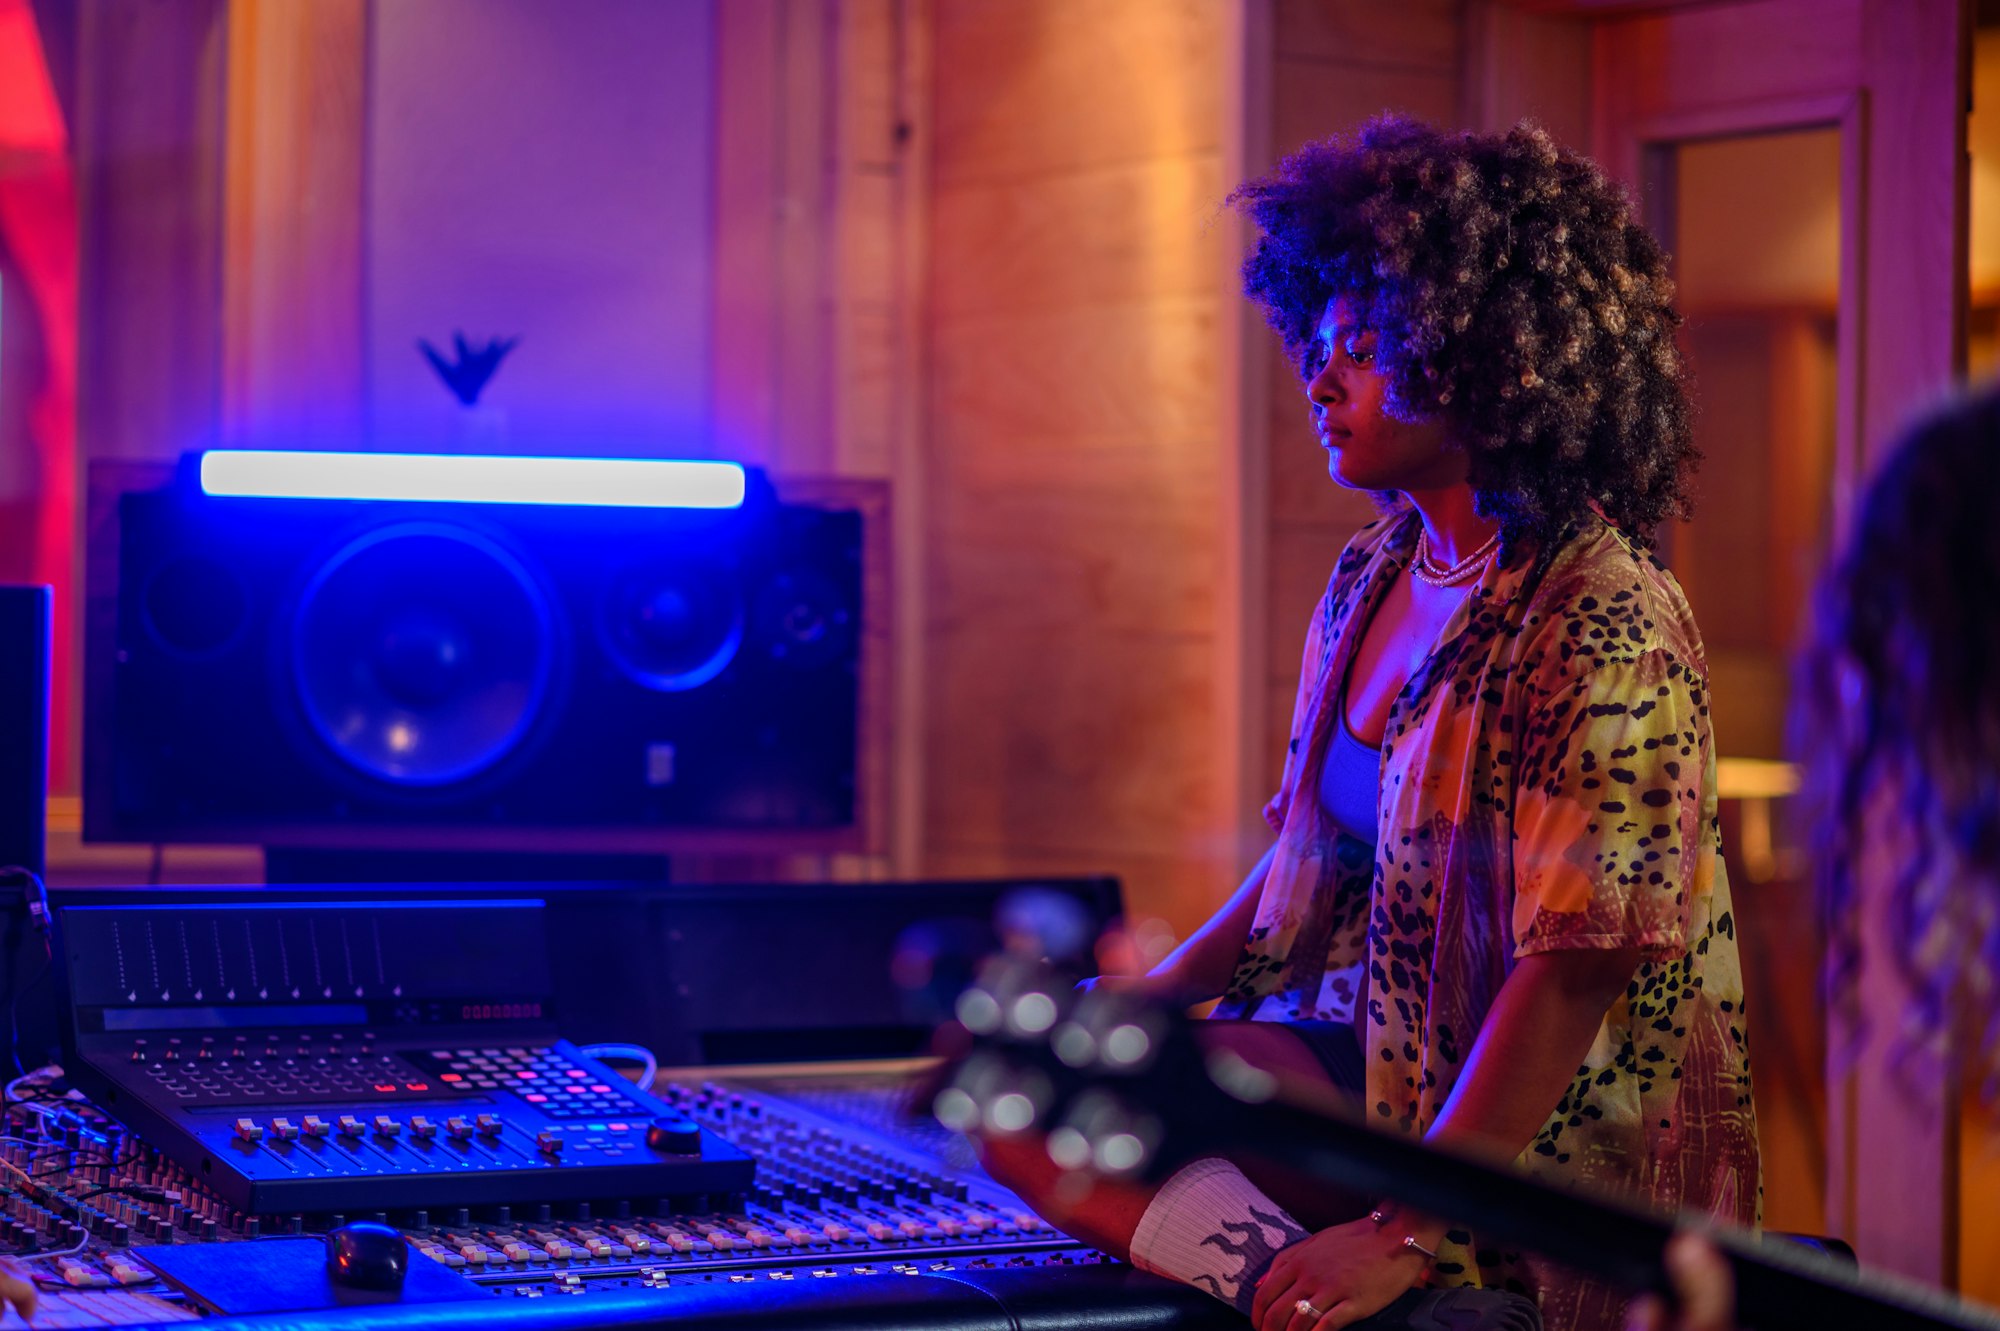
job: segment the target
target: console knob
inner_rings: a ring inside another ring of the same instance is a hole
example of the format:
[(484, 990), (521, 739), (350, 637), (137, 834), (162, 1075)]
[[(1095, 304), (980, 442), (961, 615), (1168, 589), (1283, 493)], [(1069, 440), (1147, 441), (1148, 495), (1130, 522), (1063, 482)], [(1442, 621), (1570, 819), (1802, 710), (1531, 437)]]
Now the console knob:
[(649, 1123), (646, 1134), (647, 1145), (653, 1149), (666, 1153), (687, 1155), (700, 1153), (701, 1147), (700, 1129), (693, 1119), (684, 1116), (675, 1115), (657, 1117)]
[(503, 1122), (498, 1114), (490, 1113), (480, 1113), (476, 1115), (475, 1122), (478, 1132), (484, 1135), (498, 1135), (502, 1130)]
[(338, 1117), (336, 1125), (340, 1134), (344, 1136), (357, 1137), (361, 1136), (365, 1130), (364, 1126), (356, 1116), (349, 1114), (343, 1114)]

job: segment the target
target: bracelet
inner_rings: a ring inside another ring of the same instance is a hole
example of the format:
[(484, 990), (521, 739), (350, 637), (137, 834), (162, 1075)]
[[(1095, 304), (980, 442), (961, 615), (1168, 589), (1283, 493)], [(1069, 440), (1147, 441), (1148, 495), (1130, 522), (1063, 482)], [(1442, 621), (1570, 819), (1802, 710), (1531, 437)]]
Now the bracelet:
[[(1406, 1234), (1401, 1241), (1401, 1246), (1418, 1253), (1433, 1261), (1438, 1260), (1438, 1252), (1423, 1245), (1412, 1235)], [(1378, 1226), (1386, 1225), (1392, 1217), (1388, 1211), (1378, 1207), (1370, 1212), (1369, 1218)]]

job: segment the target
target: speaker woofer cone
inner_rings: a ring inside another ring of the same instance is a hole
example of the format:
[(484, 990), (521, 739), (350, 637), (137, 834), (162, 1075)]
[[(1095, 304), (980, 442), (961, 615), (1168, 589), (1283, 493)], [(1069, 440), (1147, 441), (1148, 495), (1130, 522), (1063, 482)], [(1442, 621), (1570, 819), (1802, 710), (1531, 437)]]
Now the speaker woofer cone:
[(554, 611), (540, 585), (516, 557), (476, 530), (439, 523), (409, 522), (377, 529), (351, 541), (322, 563), (299, 597), (292, 625), (291, 666), (299, 703), (310, 728), (338, 757), (367, 776), (401, 786), (436, 786), (461, 781), (492, 768), (514, 750), (540, 715), (555, 667)]

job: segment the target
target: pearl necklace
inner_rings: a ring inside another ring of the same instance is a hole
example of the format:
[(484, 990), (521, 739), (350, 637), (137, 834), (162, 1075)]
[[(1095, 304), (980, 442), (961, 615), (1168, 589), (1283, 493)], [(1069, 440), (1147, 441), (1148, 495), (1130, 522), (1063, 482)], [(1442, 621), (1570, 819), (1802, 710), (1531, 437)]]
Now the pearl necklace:
[(1414, 577), (1428, 585), (1438, 588), (1450, 588), (1464, 583), (1478, 576), (1497, 550), (1501, 534), (1496, 531), (1483, 545), (1458, 563), (1448, 566), (1439, 566), (1432, 558), (1427, 531), (1420, 531), (1411, 570)]

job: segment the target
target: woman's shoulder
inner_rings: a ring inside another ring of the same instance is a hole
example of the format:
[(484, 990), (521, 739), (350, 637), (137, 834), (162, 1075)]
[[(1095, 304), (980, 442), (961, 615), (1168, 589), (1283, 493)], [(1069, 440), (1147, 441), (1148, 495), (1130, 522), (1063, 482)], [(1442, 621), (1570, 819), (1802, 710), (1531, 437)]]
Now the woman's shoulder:
[(1603, 665), (1631, 662), (1661, 651), (1705, 676), (1705, 653), (1686, 598), (1668, 566), (1654, 552), (1594, 514), (1539, 562), (1542, 570), (1529, 595), (1522, 624), (1528, 647), (1546, 672), (1572, 681)]
[(1359, 583), (1379, 556), (1399, 544), (1411, 544), (1415, 538), (1408, 529), (1414, 521), (1413, 512), (1399, 506), (1384, 511), (1363, 525), (1350, 537), (1336, 561), (1328, 582), (1328, 594), (1337, 598), (1345, 590)]

